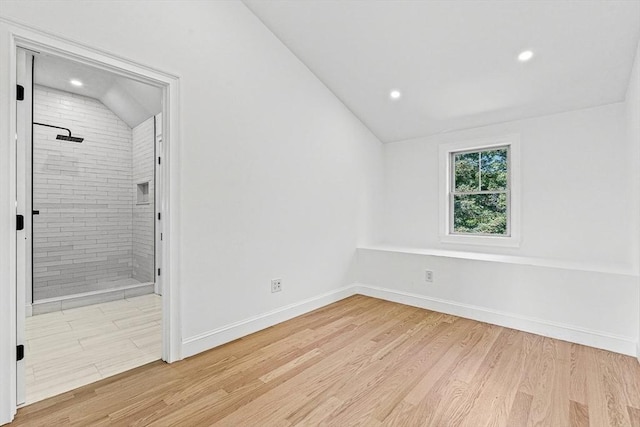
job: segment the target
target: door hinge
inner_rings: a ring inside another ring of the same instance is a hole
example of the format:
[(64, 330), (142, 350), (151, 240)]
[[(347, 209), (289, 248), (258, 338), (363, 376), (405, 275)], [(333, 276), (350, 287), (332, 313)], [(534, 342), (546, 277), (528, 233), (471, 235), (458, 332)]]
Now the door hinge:
[(24, 219), (23, 215), (17, 215), (16, 218), (16, 227), (17, 231), (20, 231), (24, 229)]
[(163, 238), (163, 233), (160, 233), (160, 239), (162, 242)]
[(161, 213), (158, 213), (158, 220), (161, 220)]
[(24, 359), (24, 345), (18, 345), (17, 348), (16, 355), (17, 361), (20, 361)]
[(20, 85), (17, 85), (17, 100), (19, 101), (23, 101), (24, 99), (24, 87)]
[(157, 275), (160, 276), (161, 274), (161, 270), (159, 267), (157, 270)]
[(161, 159), (162, 158), (158, 157), (158, 165), (162, 164), (161, 163)]

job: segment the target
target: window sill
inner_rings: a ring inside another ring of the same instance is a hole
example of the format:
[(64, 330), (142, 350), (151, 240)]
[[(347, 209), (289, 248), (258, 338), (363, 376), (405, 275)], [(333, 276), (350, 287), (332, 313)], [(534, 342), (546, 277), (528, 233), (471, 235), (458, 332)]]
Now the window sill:
[(520, 239), (512, 235), (511, 237), (495, 236), (459, 235), (448, 234), (446, 235), (440, 235), (440, 242), (447, 244), (455, 244), (472, 245), (483, 246), (506, 247), (520, 247)]

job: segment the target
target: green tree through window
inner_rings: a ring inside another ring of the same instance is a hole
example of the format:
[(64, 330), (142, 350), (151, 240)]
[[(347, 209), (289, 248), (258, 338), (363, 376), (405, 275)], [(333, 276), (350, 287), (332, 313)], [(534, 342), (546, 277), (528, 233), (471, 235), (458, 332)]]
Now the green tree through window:
[(508, 146), (483, 150), (451, 153), (452, 166), (452, 188), (450, 196), (450, 208), (453, 216), (452, 227), (452, 232), (458, 234), (482, 234), (507, 236), (509, 232), (508, 216), (509, 212), (509, 184), (508, 173), (509, 151)]

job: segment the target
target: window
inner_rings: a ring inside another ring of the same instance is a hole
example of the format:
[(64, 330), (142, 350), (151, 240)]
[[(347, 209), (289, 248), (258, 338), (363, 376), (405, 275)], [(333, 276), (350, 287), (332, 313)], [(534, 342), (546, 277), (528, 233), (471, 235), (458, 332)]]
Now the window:
[(485, 140), (444, 144), (440, 146), (441, 171), (443, 184), (441, 190), (441, 240), (446, 243), (461, 243), (517, 246), (519, 236), (518, 229), (519, 195), (517, 190), (518, 180), (517, 167), (518, 145), (517, 136), (511, 136)]
[(509, 173), (508, 162), (509, 146), (504, 146), (478, 151), (453, 152), (450, 159), (452, 175), (451, 179), (452, 183), (449, 200), (449, 209), (453, 218), (449, 225), (451, 234), (480, 234), (508, 236), (510, 232), (509, 227)]

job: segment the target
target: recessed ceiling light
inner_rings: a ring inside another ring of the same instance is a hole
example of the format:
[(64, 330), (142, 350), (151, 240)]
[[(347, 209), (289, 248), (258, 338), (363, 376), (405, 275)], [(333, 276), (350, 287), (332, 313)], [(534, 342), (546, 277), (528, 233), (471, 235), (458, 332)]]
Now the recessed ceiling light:
[(83, 86), (83, 83), (80, 81), (76, 79), (73, 79), (69, 82), (74, 86), (79, 87)]
[(518, 55), (518, 60), (521, 62), (526, 62), (533, 58), (534, 53), (530, 50), (525, 50)]
[(393, 99), (399, 99), (401, 96), (401, 92), (397, 90), (392, 90), (390, 93), (390, 97)]

